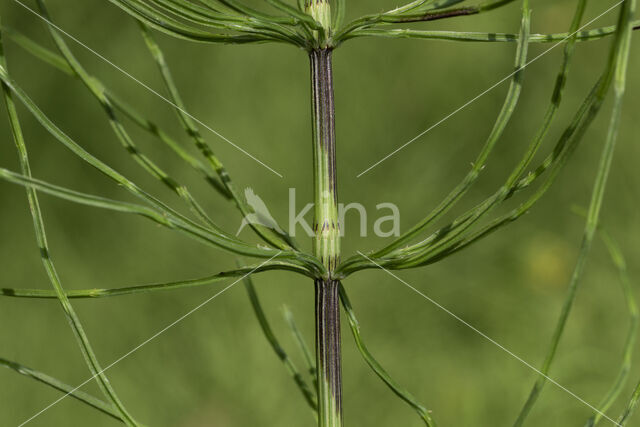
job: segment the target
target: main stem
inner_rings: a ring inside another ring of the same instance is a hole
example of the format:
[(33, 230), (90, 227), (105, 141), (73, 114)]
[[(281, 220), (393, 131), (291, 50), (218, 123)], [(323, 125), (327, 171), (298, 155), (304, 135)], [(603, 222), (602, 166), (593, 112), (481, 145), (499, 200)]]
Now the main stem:
[(335, 149), (335, 120), (332, 75), (331, 49), (315, 49), (310, 52), (312, 87), (314, 188), (315, 209), (314, 214), (314, 253), (326, 267), (330, 277), (316, 279), (315, 284), (316, 338), (316, 359), (318, 378), (317, 384), (318, 404), (318, 422), (320, 427), (342, 427), (341, 377), (340, 312), (338, 290), (340, 283), (330, 278), (340, 260), (340, 235), (338, 219)]

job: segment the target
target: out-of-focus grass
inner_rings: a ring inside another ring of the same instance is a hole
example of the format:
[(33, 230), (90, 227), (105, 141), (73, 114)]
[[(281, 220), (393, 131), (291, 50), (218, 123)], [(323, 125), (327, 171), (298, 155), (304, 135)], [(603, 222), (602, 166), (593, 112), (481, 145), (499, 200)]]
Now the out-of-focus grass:
[[(497, 114), (506, 85), (498, 88), (361, 178), (357, 174), (510, 72), (514, 46), (397, 40), (354, 40), (335, 51), (335, 72), (340, 200), (361, 203), (369, 209), (369, 232), (376, 217), (375, 204), (392, 201), (400, 207), (403, 229), (417, 221), (463, 176)], [(242, 286), (238, 286), (108, 371), (114, 385), (135, 416), (152, 426), (312, 426), (313, 417), (259, 330)], [(570, 212), (571, 204), (586, 205), (607, 124), (606, 112), (598, 119), (556, 185), (529, 216), (453, 258), (419, 271), (399, 273), (402, 277), (534, 365), (542, 359), (577, 252), (583, 220)], [(288, 188), (296, 187), (299, 208), (311, 199), (308, 63), (304, 52), (282, 46), (206, 47), (160, 37), (190, 112), (284, 175), (281, 179), (216, 137), (205, 132), (239, 186), (252, 186), (284, 223), (288, 213)], [(440, 425), (509, 425), (515, 418), (535, 374), (386, 275), (370, 270), (345, 281), (370, 348), (394, 376), (433, 410)], [(235, 266), (233, 259), (137, 219), (77, 206), (41, 196), (52, 252), (66, 288), (101, 287), (194, 277)], [(596, 245), (551, 376), (588, 401), (596, 404), (616, 375), (627, 322), (617, 274), (601, 244)], [(8, 42), (7, 51), (12, 73), (61, 127), (89, 150), (153, 192), (170, 197), (160, 185), (140, 171), (116, 141), (98, 105), (78, 82), (44, 66)], [(224, 286), (220, 283), (209, 288), (74, 303), (103, 365), (108, 364)], [(1, 354), (77, 385), (90, 376), (56, 301), (0, 300)], [(637, 119), (640, 58), (633, 55), (620, 139), (602, 219), (623, 246), (633, 280), (638, 277), (640, 214), (637, 208), (640, 123)], [(156, 89), (162, 86), (133, 21), (103, 0), (49, 3), (60, 26)], [(527, 68), (521, 103), (483, 177), (469, 194), (468, 204), (492, 192), (505, 177), (542, 118), (562, 51), (558, 48)], [(0, 186), (0, 287), (49, 287), (39, 261), (23, 189), (3, 182)], [(362, 362), (345, 329), (344, 342), (345, 419), (349, 425), (420, 426), (413, 412), (392, 396)], [(63, 149), (26, 114), (22, 114), (34, 176), (80, 190), (126, 199), (127, 195)], [(254, 278), (265, 309), (288, 351), (298, 358), (279, 309), (285, 302), (312, 343), (313, 293), (311, 281), (280, 273), (267, 273)], [(17, 425), (60, 395), (8, 371), (0, 371), (0, 425)], [(175, 134), (181, 136), (179, 124), (167, 105), (80, 47), (73, 48), (88, 69)], [(600, 71), (609, 40), (578, 44), (565, 102), (546, 147), (554, 140)], [(168, 171), (188, 183), (221, 225), (235, 231), (241, 222), (235, 211), (153, 139), (134, 130), (135, 139)], [(590, 414), (588, 408), (549, 384), (530, 421), (530, 425), (561, 426), (581, 424)], [(116, 425), (109, 419), (68, 398), (31, 422), (35, 426)], [(503, 11), (427, 25), (437, 29), (515, 31), (520, 17), (516, 3)], [(541, 0), (533, 4), (532, 32), (564, 31), (569, 25), (574, 2)], [(3, 22), (48, 43), (44, 24), (13, 1), (0, 5)], [(356, 217), (348, 217), (344, 254), (381, 246), (378, 237), (358, 238)], [(15, 170), (18, 166), (4, 113), (0, 122), (0, 165)], [(388, 2), (350, 2), (349, 16), (396, 5)], [(593, 18), (615, 2), (592, 2), (586, 15)], [(593, 25), (613, 23), (614, 13)], [(532, 46), (532, 57), (550, 46)], [(640, 375), (634, 364), (632, 379)]]

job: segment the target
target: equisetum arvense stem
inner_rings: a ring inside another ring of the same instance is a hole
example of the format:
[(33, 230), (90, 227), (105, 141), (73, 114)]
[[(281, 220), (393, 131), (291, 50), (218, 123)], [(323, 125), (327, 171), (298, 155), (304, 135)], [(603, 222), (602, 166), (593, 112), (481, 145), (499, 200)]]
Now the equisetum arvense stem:
[[(315, 279), (316, 340), (316, 359), (318, 379), (318, 423), (320, 427), (342, 427), (340, 312), (338, 290), (339, 282), (331, 279), (331, 275), (337, 266), (340, 255), (340, 238), (336, 181), (336, 175), (333, 84), (332, 79), (332, 48), (318, 47), (310, 51), (312, 91), (313, 147), (314, 181), (314, 232), (313, 247), (314, 253), (327, 269), (330, 277)], [(321, 0), (311, 0), (307, 7), (308, 12), (330, 32), (330, 11), (328, 2)]]

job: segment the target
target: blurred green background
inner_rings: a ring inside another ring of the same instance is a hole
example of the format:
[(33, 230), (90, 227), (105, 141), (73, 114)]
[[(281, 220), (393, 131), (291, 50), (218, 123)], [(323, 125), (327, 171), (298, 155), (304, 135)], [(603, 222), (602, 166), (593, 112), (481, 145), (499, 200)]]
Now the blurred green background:
[[(347, 42), (334, 53), (340, 200), (365, 204), (370, 214), (368, 227), (371, 232), (378, 203), (391, 202), (399, 205), (403, 231), (423, 217), (465, 174), (484, 141), (501, 106), (507, 85), (503, 84), (360, 179), (357, 174), (511, 72), (515, 45), (365, 39)], [(109, 370), (109, 378), (135, 416), (149, 426), (313, 426), (313, 416), (261, 333), (242, 286), (238, 285)], [(535, 366), (541, 363), (576, 257), (584, 221), (571, 212), (571, 205), (587, 206), (608, 121), (609, 102), (549, 194), (525, 218), (456, 256), (422, 270), (399, 272), (399, 276)], [(281, 45), (233, 46), (200, 45), (158, 36), (190, 112), (283, 175), (281, 179), (213, 134), (203, 131), (240, 188), (253, 187), (281, 222), (287, 224), (288, 188), (296, 188), (298, 208), (312, 200), (308, 64), (304, 51)], [(535, 378), (535, 373), (383, 272), (367, 271), (345, 280), (369, 347), (394, 377), (430, 408), (441, 426), (508, 426), (513, 422)], [(158, 227), (143, 219), (79, 206), (42, 195), (41, 201), (53, 256), (66, 289), (121, 286), (198, 277), (234, 267), (234, 258)], [(593, 405), (599, 401), (616, 376), (628, 320), (616, 272), (601, 242), (596, 242), (551, 377)], [(79, 82), (44, 65), (7, 40), (6, 47), (11, 73), (58, 125), (91, 152), (167, 202), (180, 207), (179, 201), (140, 169), (118, 144), (99, 105)], [(227, 282), (190, 290), (74, 302), (103, 366), (116, 359), (225, 286)], [(57, 302), (1, 298), (0, 303), (0, 354), (75, 385), (90, 376)], [(162, 83), (133, 21), (105, 0), (50, 1), (50, 11), (61, 27), (153, 88), (162, 90)], [(638, 162), (640, 55), (633, 55), (619, 144), (602, 215), (603, 223), (621, 244), (636, 285), (640, 226)], [(507, 176), (543, 118), (563, 51), (558, 47), (527, 67), (521, 103), (480, 180), (454, 213), (491, 194)], [(49, 288), (34, 238), (24, 189), (0, 181), (0, 268), (3, 287)], [(361, 360), (344, 322), (344, 415), (348, 426), (421, 426), (417, 416), (382, 384)], [(34, 176), (69, 188), (128, 201), (129, 195), (64, 149), (21, 107)], [(282, 317), (282, 305), (289, 305), (308, 340), (313, 343), (313, 289), (311, 281), (285, 273), (265, 273), (254, 277), (264, 306), (277, 334), (296, 362), (304, 366)], [(169, 105), (70, 40), (69, 44), (91, 73), (191, 148)], [(578, 45), (563, 107), (542, 151), (548, 152), (603, 67), (610, 39)], [(235, 233), (241, 221), (237, 213), (157, 141), (129, 125), (136, 142), (163, 167), (190, 186), (217, 222)], [(0, 426), (16, 426), (61, 395), (7, 369), (0, 371)], [(589, 408), (553, 385), (547, 386), (527, 425), (536, 426), (579, 426), (591, 413)], [(486, 15), (420, 25), (415, 28), (516, 32), (519, 24), (519, 1)], [(33, 426), (113, 426), (117, 422), (68, 398), (28, 423)], [(538, 33), (567, 31), (576, 1), (534, 0), (531, 31)], [(0, 3), (2, 22), (52, 47), (43, 22), (12, 0)], [(357, 216), (347, 216), (344, 255), (382, 246), (382, 238), (357, 236)], [(19, 169), (6, 117), (0, 116), (0, 167)], [(348, 18), (397, 6), (393, 1), (348, 2)], [(639, 353), (622, 396), (626, 399), (640, 376)], [(613, 0), (590, 2), (588, 20), (614, 4)], [(615, 11), (593, 23), (592, 27), (615, 23)], [(531, 59), (551, 46), (533, 45)], [(619, 401), (609, 413), (617, 417), (623, 405)], [(83, 388), (100, 396), (94, 383)], [(241, 236), (253, 240), (248, 229)]]

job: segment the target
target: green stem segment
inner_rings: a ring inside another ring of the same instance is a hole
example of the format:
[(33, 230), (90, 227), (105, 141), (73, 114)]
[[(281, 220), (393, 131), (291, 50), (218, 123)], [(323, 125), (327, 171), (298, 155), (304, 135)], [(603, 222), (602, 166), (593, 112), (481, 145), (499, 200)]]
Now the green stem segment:
[(313, 145), (315, 214), (314, 219), (314, 254), (327, 269), (327, 277), (319, 278), (315, 280), (316, 298), (316, 355), (318, 378), (318, 422), (320, 427), (342, 427), (340, 330), (339, 288), (340, 282), (331, 279), (333, 272), (339, 263), (340, 253), (340, 238), (336, 184), (335, 139), (335, 120), (332, 78), (331, 49), (315, 49), (310, 52), (312, 88)]

